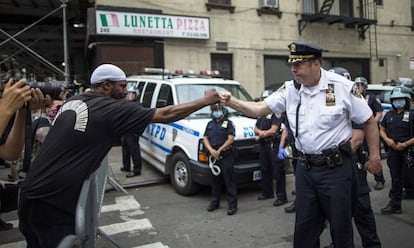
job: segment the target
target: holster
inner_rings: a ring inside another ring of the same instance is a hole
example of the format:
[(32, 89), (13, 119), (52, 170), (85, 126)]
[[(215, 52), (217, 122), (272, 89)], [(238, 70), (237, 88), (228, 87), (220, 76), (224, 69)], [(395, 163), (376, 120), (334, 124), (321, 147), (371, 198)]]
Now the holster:
[(332, 168), (343, 165), (343, 156), (352, 156), (352, 152), (351, 145), (349, 141), (341, 143), (339, 146), (335, 146), (331, 148), (323, 150), (321, 154), (304, 154), (299, 152), (299, 156), (304, 164), (309, 168), (312, 166), (322, 166), (326, 164), (329, 168)]
[(368, 161), (369, 157), (368, 154), (368, 152), (364, 146), (360, 146), (357, 151), (357, 156), (358, 162), (360, 162), (364, 164)]
[(337, 147), (332, 147), (334, 148), (330, 148), (323, 151), (322, 153), (325, 157), (326, 163), (327, 164), (329, 168), (333, 168), (342, 165), (343, 163), (342, 155), (340, 149)]
[(338, 146), (335, 146), (326, 150), (322, 151), (322, 154), (326, 156), (326, 163), (328, 167), (332, 168), (343, 165), (343, 156), (344, 154), (348, 155), (352, 155), (352, 150), (351, 145), (349, 141), (347, 141), (342, 143)]

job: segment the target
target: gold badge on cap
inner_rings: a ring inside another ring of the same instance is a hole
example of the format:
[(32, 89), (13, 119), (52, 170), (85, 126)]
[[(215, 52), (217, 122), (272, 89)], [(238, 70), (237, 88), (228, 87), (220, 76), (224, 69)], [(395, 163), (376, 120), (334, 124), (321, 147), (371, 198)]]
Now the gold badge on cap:
[(290, 52), (296, 52), (296, 44), (294, 43), (292, 43), (290, 47)]

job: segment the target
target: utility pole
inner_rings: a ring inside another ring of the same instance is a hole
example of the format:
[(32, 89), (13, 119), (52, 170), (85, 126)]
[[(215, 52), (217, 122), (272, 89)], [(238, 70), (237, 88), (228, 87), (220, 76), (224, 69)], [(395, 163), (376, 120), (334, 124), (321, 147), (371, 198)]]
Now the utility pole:
[(69, 76), (69, 67), (68, 48), (67, 33), (66, 6), (68, 5), (66, 5), (69, 0), (61, 0), (62, 4), (61, 6), (63, 10), (63, 38), (64, 58), (64, 72), (65, 86), (67, 87), (69, 84), (70, 79)]

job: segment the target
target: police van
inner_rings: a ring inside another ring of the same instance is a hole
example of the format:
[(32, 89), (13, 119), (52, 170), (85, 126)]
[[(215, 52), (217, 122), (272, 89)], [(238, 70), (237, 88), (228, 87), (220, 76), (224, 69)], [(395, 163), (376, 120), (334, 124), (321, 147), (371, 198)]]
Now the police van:
[(392, 108), (390, 100), (390, 97), (392, 90), (396, 87), (392, 86), (377, 84), (368, 84), (367, 91), (375, 95), (381, 102), (382, 107), (384, 111), (384, 114)]
[[(205, 107), (180, 120), (169, 124), (153, 123), (149, 124), (140, 138), (140, 143), (142, 158), (164, 174), (170, 176), (171, 182), (177, 193), (183, 195), (190, 195), (196, 193), (200, 185), (209, 185), (210, 170), (208, 157), (203, 145), (203, 135), (207, 124), (211, 119), (211, 112), (210, 107)], [(238, 99), (252, 101), (251, 97), (239, 82), (221, 78), (215, 73), (205, 71), (198, 74), (185, 74), (180, 71), (176, 73), (170, 73), (162, 69), (146, 69), (144, 75), (135, 75), (127, 77), (127, 88), (134, 87), (140, 92), (140, 101), (144, 107), (155, 108), (184, 103), (203, 97), (206, 89), (213, 88), (220, 92), (225, 91), (229, 92)], [(254, 138), (254, 127), (257, 119), (247, 117), (233, 109), (227, 107), (229, 119), (235, 124), (236, 134), (233, 146), (235, 158), (234, 172), (236, 185), (248, 184), (258, 182), (261, 178), (259, 162), (259, 152), (258, 145)]]

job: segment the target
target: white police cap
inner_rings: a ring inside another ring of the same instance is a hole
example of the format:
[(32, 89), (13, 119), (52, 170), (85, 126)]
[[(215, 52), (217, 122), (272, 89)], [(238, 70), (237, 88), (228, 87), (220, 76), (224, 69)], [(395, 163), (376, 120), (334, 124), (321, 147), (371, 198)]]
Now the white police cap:
[(106, 80), (113, 81), (119, 81), (126, 80), (126, 74), (118, 67), (114, 65), (110, 64), (103, 64), (99, 66), (93, 71), (93, 72), (90, 79), (90, 83), (92, 84), (96, 84), (101, 83)]

